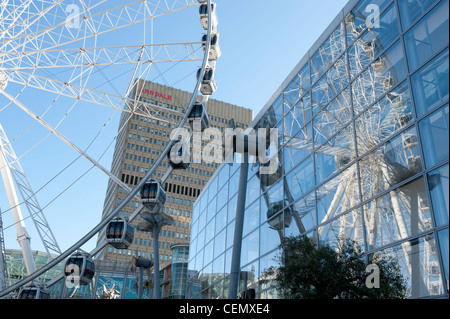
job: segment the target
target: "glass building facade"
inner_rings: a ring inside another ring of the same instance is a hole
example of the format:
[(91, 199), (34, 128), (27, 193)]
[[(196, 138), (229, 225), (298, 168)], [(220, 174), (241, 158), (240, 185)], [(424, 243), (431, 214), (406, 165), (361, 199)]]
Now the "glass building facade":
[[(274, 154), (279, 168), (273, 175), (261, 175), (258, 161), (249, 165), (241, 259), (240, 291), (255, 289), (257, 298), (278, 298), (274, 281), (264, 273), (271, 266), (277, 266), (275, 256), (280, 254), (278, 246), (282, 237), (303, 234), (322, 243), (333, 245), (341, 238), (349, 238), (358, 244), (369, 261), (375, 254), (383, 254), (396, 260), (407, 282), (409, 298), (448, 298), (449, 256), (449, 31), (448, 0), (363, 0), (349, 2), (288, 77), (250, 126), (256, 128), (278, 128), (279, 148)], [(240, 164), (223, 164), (218, 169), (194, 204), (188, 269), (187, 298), (226, 298), (228, 294)]]

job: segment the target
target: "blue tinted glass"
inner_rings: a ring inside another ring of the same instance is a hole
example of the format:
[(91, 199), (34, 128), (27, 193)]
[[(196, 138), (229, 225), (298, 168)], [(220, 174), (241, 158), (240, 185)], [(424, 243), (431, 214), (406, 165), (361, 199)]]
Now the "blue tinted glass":
[(449, 166), (448, 164), (433, 171), (428, 174), (428, 182), (432, 201), (432, 205), (434, 213), (436, 225), (439, 226), (443, 225), (448, 224), (449, 218)]
[(438, 1), (436, 0), (401, 0), (398, 1), (400, 8), (400, 12), (402, 25), (404, 30), (405, 30), (410, 26), (426, 11), (435, 3)]
[(444, 160), (448, 159), (449, 155), (449, 106), (447, 105), (441, 108), (437, 111), (428, 116), (419, 123), (419, 127), (421, 135), (422, 145), (425, 159), (425, 163), (428, 168)]
[(403, 47), (401, 41), (397, 41), (392, 47), (383, 54), (365, 71), (361, 75), (357, 77), (352, 86), (353, 94), (353, 105), (356, 111), (359, 112), (365, 109), (373, 103), (380, 97), (395, 86), (400, 83), (407, 73), (405, 58), (403, 52)]
[(448, 15), (449, 5), (449, 1), (447, 0), (435, 8), (429, 13), (415, 26), (406, 34), (405, 39), (409, 67), (412, 71), (419, 66), (442, 48), (449, 43), (449, 19)]
[(311, 63), (311, 82), (315, 82), (334, 62), (341, 55), (345, 48), (345, 40), (343, 28), (343, 24), (340, 24), (324, 43), (317, 51), (312, 58)]
[(366, 31), (361, 37), (349, 50), (350, 58), (350, 68), (352, 77), (355, 76), (365, 68), (399, 36), (397, 17), (395, 4), (393, 5), (381, 15), (379, 26), (374, 26)]
[(377, 14), (381, 13), (391, 1), (389, 0), (361, 0), (357, 5), (346, 17), (345, 20), (347, 32), (347, 38), (349, 44), (353, 43), (367, 28), (377, 22)]
[(295, 169), (290, 173), (286, 176), (286, 181), (289, 191), (289, 197), (292, 197), (293, 201), (299, 198), (308, 191), (311, 190), (314, 185), (314, 170), (312, 156), (302, 163)]
[(416, 111), (419, 116), (425, 113), (440, 104), (448, 100), (449, 92), (449, 61), (448, 48), (447, 50), (431, 61), (414, 74), (411, 78), (413, 87), (413, 95), (414, 95)]
[(446, 286), (449, 287), (449, 235), (449, 230), (447, 227), (447, 229), (440, 231), (438, 234), (441, 253), (441, 257), (443, 262), (446, 281)]

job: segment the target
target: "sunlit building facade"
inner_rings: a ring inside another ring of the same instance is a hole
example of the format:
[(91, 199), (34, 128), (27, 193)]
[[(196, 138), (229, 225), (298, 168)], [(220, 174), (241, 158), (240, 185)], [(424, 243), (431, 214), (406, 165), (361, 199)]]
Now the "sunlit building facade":
[[(276, 286), (265, 270), (278, 264), (274, 257), (281, 253), (278, 246), (282, 237), (303, 234), (324, 244), (334, 245), (340, 239), (349, 238), (359, 245), (368, 261), (375, 255), (382, 254), (396, 260), (407, 283), (409, 298), (448, 298), (449, 224), (449, 35), (448, 0), (363, 0), (349, 2), (283, 83), (249, 127), (278, 128), (279, 148), (276, 154), (279, 169), (272, 175), (260, 175), (258, 162), (249, 165), (241, 259), (240, 291), (255, 289), (257, 298), (278, 298)], [(194, 204), (188, 268), (188, 298), (226, 298), (228, 294), (240, 164), (224, 164), (219, 167)]]
[[(139, 79), (135, 89), (131, 94), (135, 99), (141, 101), (135, 107), (139, 109), (144, 109), (144, 103), (152, 106), (159, 111), (153, 111), (149, 117), (123, 112), (119, 126), (120, 131), (115, 147), (111, 172), (130, 188), (135, 187), (156, 161), (170, 140), (170, 134), (177, 126), (184, 114), (185, 108), (189, 103), (192, 93), (170, 87), (154, 82), (146, 81)], [(195, 161), (199, 145), (208, 142), (206, 135), (201, 139), (192, 139), (191, 155), (191, 162), (188, 168), (173, 171), (164, 184), (167, 197), (163, 212), (173, 218), (173, 224), (163, 227), (159, 239), (159, 256), (153, 256), (153, 238), (149, 232), (135, 231), (132, 244), (126, 249), (118, 249), (108, 245), (101, 252), (99, 259), (122, 262), (132, 262), (133, 256), (152, 259), (159, 258), (161, 267), (170, 264), (172, 256), (171, 244), (178, 243), (188, 243), (191, 229), (191, 216), (193, 203), (218, 166), (217, 162)], [(247, 127), (253, 119), (253, 111), (249, 109), (210, 98), (206, 106), (209, 118), (209, 127), (221, 134), (227, 126), (229, 119), (236, 118), (238, 127)], [(102, 216), (106, 216), (120, 204), (127, 195), (127, 190), (110, 180), (107, 188)], [(134, 197), (118, 215), (129, 219), (139, 207), (139, 201)], [(156, 169), (153, 178), (161, 180), (170, 165), (167, 157)], [(143, 220), (140, 215), (132, 221), (133, 226), (139, 225)], [(98, 238), (99, 246), (105, 239), (105, 232), (101, 232)]]

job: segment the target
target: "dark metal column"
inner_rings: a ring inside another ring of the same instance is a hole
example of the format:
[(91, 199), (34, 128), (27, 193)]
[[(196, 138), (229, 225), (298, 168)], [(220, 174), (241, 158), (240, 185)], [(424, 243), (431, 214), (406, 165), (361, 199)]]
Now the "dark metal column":
[(240, 167), (240, 175), (237, 202), (234, 237), (231, 268), (230, 275), (230, 283), (229, 290), (228, 299), (237, 299), (237, 293), (239, 282), (240, 266), (240, 262), (242, 241), (243, 227), (245, 208), (247, 186), (248, 170), (248, 154), (249, 153), (245, 152), (241, 155), (243, 156), (243, 161)]

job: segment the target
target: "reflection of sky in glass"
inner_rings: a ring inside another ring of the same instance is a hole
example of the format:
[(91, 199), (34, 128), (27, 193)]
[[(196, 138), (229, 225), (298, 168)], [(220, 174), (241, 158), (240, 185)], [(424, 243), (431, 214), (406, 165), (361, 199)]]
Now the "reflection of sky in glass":
[[(276, 126), (284, 137), (278, 157), (282, 165), (272, 179), (262, 177), (252, 169), (248, 179), (246, 218), (244, 228), (244, 244), (250, 255), (242, 253), (243, 269), (250, 269), (259, 260), (260, 274), (269, 262), (264, 254), (273, 255), (282, 236), (304, 234), (322, 243), (335, 246), (340, 238), (347, 238), (355, 241), (364, 253), (379, 251), (398, 258), (409, 285), (411, 296), (434, 296), (444, 292), (441, 280), (435, 240), (428, 235), (433, 229), (433, 207), (441, 225), (448, 224), (448, 210), (439, 208), (449, 199), (441, 194), (443, 185), (442, 178), (448, 177), (448, 152), (444, 147), (434, 152), (439, 144), (436, 132), (448, 135), (448, 125), (443, 124), (448, 116), (448, 106), (442, 106), (448, 98), (448, 82), (435, 80), (448, 73), (448, 53), (446, 49), (425, 66), (408, 79), (407, 56), (400, 33), (397, 2), (383, 0), (367, 1), (358, 4), (311, 55), (309, 60), (284, 86), (284, 90), (262, 117), (255, 127)], [(366, 19), (370, 11), (365, 11), (368, 4), (377, 4), (381, 12), (380, 27), (367, 28)], [(430, 158), (430, 166), (439, 164), (439, 168), (428, 174), (428, 186), (425, 179), (422, 154)], [(413, 107), (423, 113), (439, 106), (435, 113), (426, 114), (416, 126), (417, 115)], [(249, 288), (267, 289), (269, 283), (260, 277), (258, 285), (247, 283)], [(235, 202), (228, 205), (228, 223), (235, 215)], [(233, 231), (228, 226), (227, 227), (227, 248), (231, 247)], [(421, 96), (417, 90), (425, 87), (431, 94)], [(256, 252), (256, 243), (251, 243), (251, 238), (259, 241), (259, 256)], [(390, 249), (383, 249), (394, 242), (402, 243)], [(417, 271), (419, 278), (411, 278), (410, 271)], [(224, 255), (226, 265), (230, 264), (229, 253)], [(261, 291), (261, 298), (270, 295), (270, 291)], [(447, 176), (441, 169), (446, 164)], [(237, 185), (239, 179), (234, 179), (232, 185)], [(432, 200), (427, 198), (431, 190)], [(431, 83), (423, 84), (429, 78)]]

